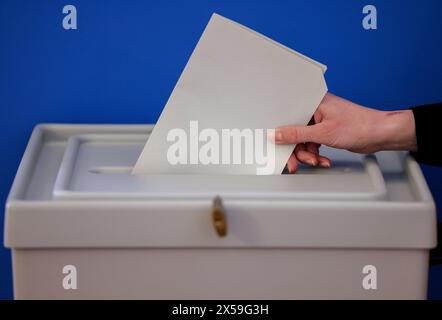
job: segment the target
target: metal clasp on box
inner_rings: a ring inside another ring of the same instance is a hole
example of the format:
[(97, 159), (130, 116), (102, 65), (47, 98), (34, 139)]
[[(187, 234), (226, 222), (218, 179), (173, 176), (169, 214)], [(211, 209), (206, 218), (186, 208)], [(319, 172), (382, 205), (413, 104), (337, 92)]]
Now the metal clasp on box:
[(217, 196), (218, 197), (215, 197), (213, 201), (212, 216), (213, 223), (215, 230), (217, 233), (219, 237), (225, 237), (227, 233), (227, 223), (225, 211), (222, 202), (221, 197)]

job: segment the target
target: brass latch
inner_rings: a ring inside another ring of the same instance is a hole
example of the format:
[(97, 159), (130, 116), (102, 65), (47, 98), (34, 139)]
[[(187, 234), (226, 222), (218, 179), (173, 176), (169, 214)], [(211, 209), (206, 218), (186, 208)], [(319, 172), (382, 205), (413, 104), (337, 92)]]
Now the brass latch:
[(225, 212), (224, 207), (223, 207), (221, 198), (218, 196), (214, 198), (213, 203), (212, 215), (213, 223), (215, 229), (219, 237), (225, 237), (227, 233), (227, 224)]

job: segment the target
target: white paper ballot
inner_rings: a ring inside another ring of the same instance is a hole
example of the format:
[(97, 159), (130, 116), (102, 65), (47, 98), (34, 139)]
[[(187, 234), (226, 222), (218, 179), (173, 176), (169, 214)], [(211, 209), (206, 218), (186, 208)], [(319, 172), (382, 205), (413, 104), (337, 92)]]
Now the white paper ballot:
[(324, 79), (325, 66), (239, 24), (216, 14), (213, 14), (177, 83), (132, 172), (134, 174), (280, 174), (294, 148), (293, 145), (274, 145), (268, 141), (266, 130), (289, 124), (306, 125), (328, 90)]

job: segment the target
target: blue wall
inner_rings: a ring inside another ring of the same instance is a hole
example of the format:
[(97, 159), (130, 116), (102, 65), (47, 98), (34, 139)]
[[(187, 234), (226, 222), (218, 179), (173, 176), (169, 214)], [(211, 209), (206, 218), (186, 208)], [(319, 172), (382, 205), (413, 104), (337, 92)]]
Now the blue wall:
[[(215, 11), (250, 27), (329, 66), (326, 76), (330, 91), (370, 107), (385, 109), (405, 108), (414, 105), (442, 101), (442, 0), (330, 1), (308, 0), (275, 1), (241, 0), (162, 1), (32, 0), (27, 1), (1, 0), (0, 5), (0, 119), (2, 155), (0, 159), (0, 203), (4, 203), (27, 141), (34, 125), (41, 122), (99, 123), (144, 123), (155, 122), (210, 16)], [(0, 298), (12, 298), (12, 283), (9, 251), (0, 248)], [(424, 171), (438, 206), (442, 205), (442, 169), (425, 167)], [(378, 11), (378, 31), (365, 31), (362, 27), (362, 6), (375, 3)], [(62, 27), (62, 7), (67, 4), (74, 4), (78, 11), (78, 30), (65, 31)], [(442, 266), (431, 269), (429, 294), (431, 298), (442, 298)]]

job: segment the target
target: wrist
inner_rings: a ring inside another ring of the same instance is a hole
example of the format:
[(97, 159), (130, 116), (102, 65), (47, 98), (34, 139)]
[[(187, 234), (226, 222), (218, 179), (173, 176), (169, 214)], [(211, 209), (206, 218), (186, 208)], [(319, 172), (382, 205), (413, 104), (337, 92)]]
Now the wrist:
[(416, 151), (417, 147), (415, 123), (413, 112), (410, 110), (402, 110), (398, 111), (380, 111), (379, 118), (378, 127), (379, 139), (378, 146), (379, 151), (384, 150), (399, 150)]

